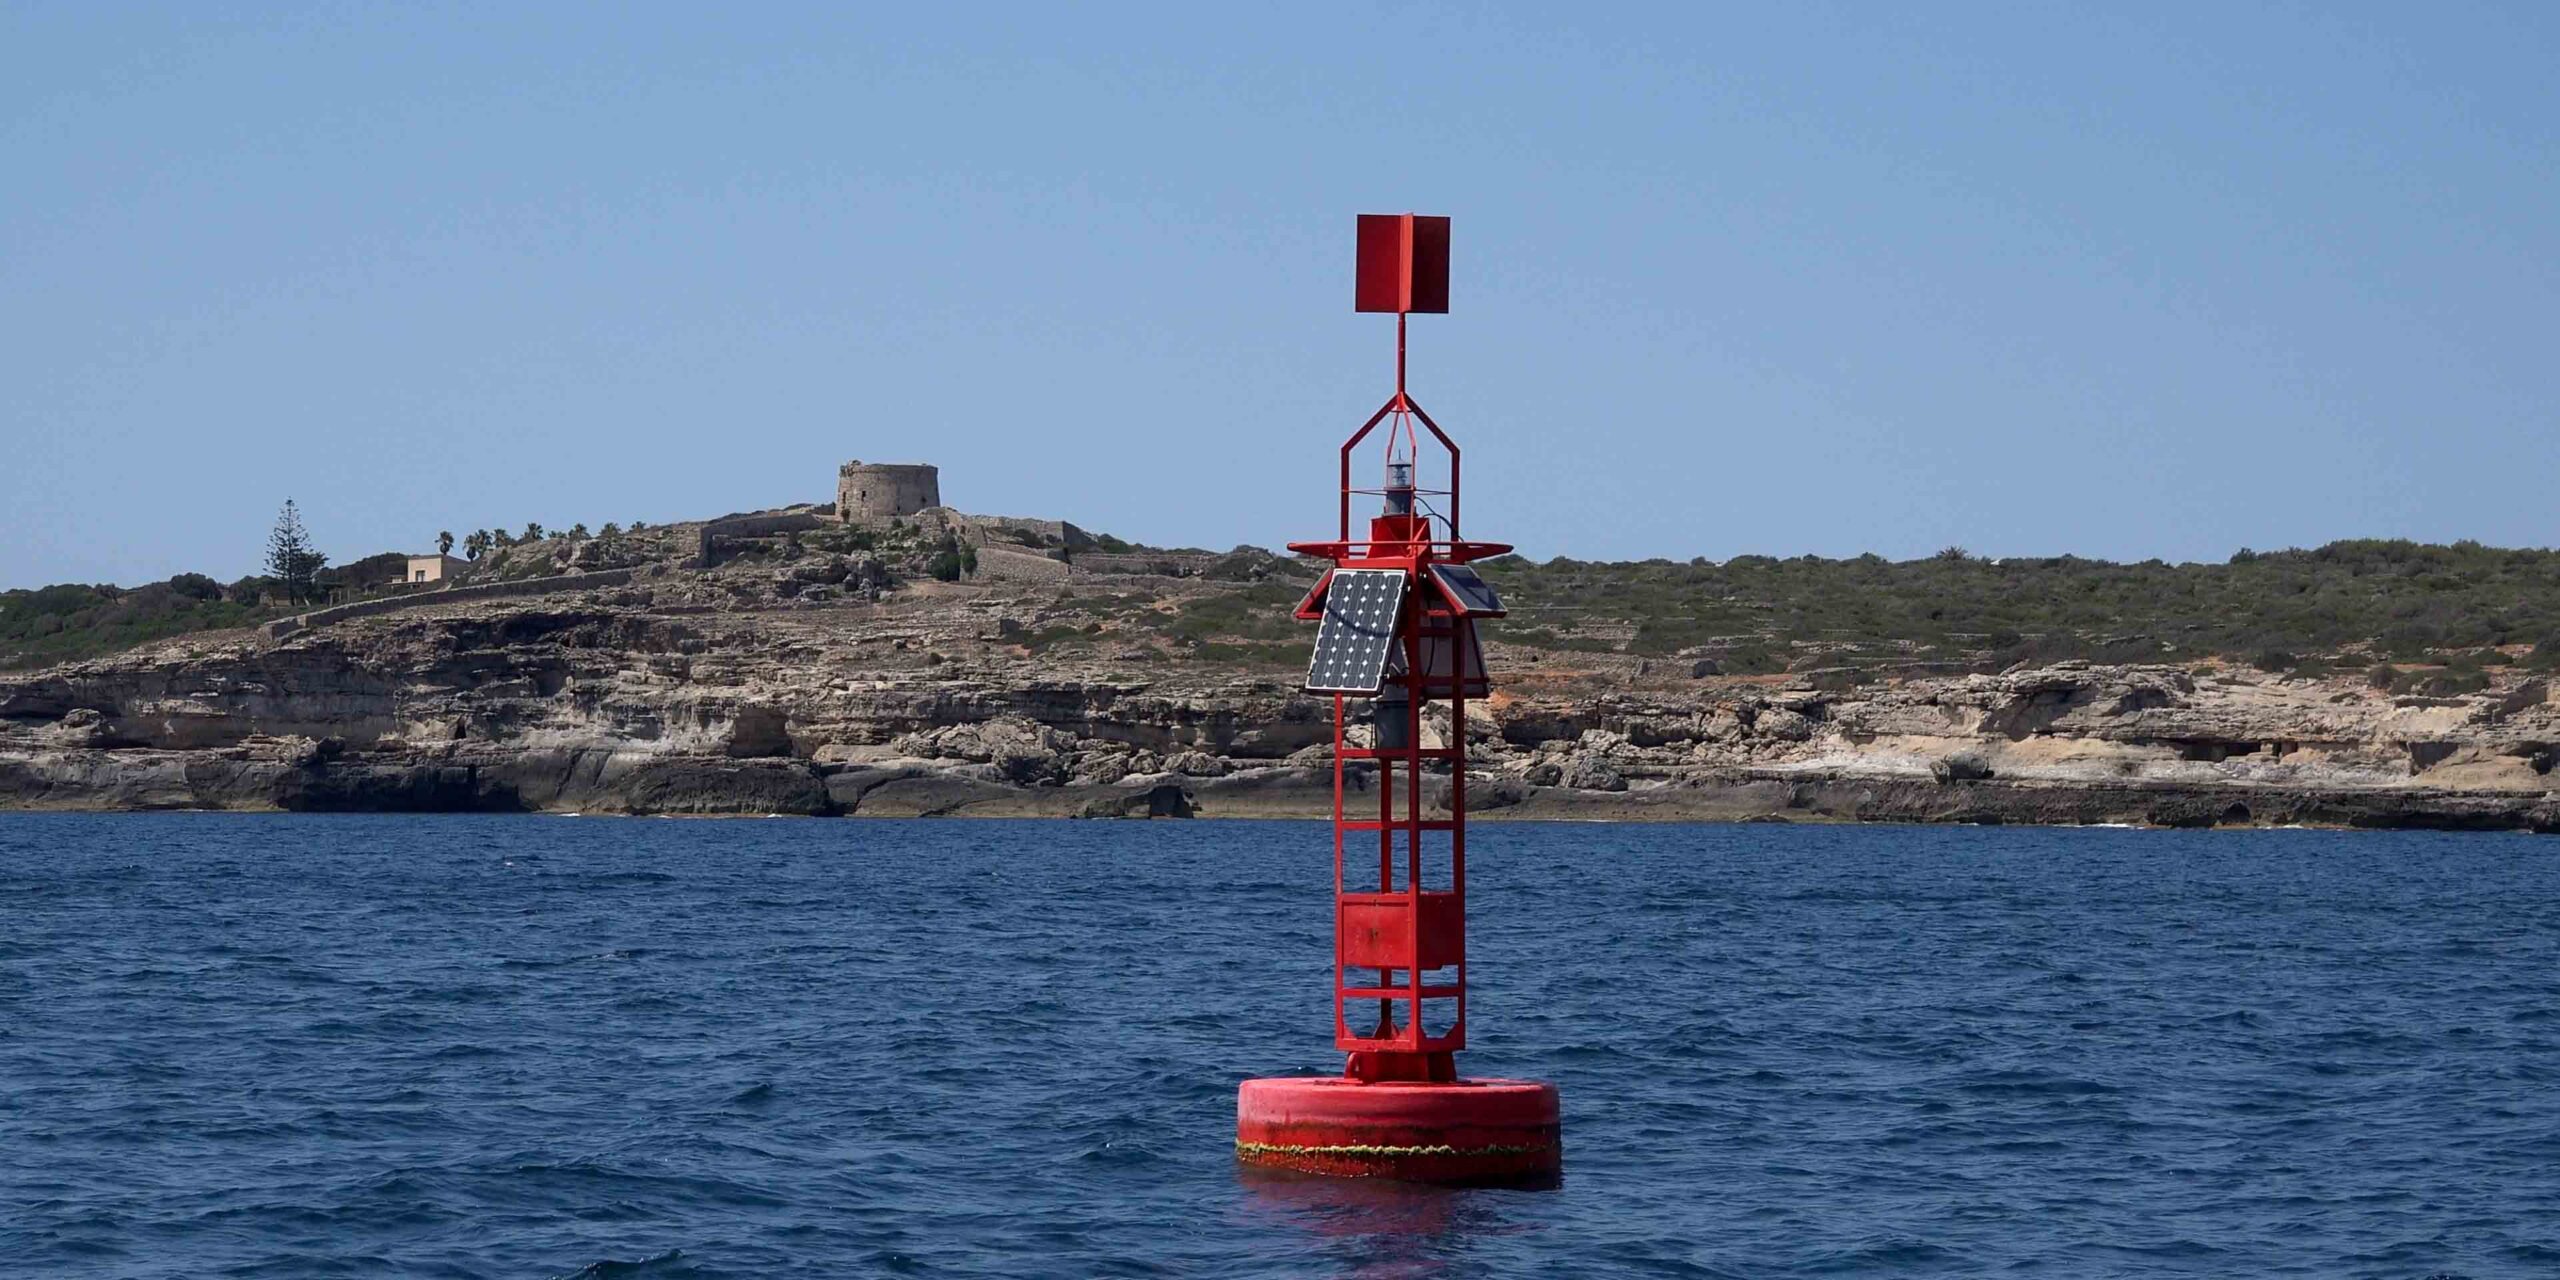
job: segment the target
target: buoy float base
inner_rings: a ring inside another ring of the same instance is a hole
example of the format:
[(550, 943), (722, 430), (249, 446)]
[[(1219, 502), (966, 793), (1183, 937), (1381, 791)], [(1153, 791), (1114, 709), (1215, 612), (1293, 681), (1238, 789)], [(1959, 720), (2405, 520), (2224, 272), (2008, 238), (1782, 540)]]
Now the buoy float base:
[(1560, 1095), (1552, 1084), (1510, 1080), (1465, 1080), (1441, 1082), (1364, 1082), (1339, 1076), (1246, 1079), (1238, 1093), (1237, 1156), (1245, 1165), (1335, 1177), (1374, 1178), (1452, 1185), (1533, 1185), (1554, 1183), (1561, 1175)]

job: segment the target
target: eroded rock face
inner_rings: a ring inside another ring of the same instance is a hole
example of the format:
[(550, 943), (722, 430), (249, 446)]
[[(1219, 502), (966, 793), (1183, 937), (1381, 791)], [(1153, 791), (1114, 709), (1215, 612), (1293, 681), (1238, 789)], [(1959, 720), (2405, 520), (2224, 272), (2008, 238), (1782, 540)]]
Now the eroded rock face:
[[(999, 581), (896, 589), (876, 556), (831, 554), (689, 575), (664, 574), (581, 594), (446, 605), (342, 623), (282, 639), (223, 632), (0, 680), (0, 807), (361, 809), (796, 814), (1321, 815), (1333, 787), (1329, 701), (1296, 694), (1294, 670), (1224, 667), (1082, 613), (1056, 585)], [(2300, 823), (2550, 827), (2560, 718), (2541, 680), (2509, 676), (2468, 698), (2391, 698), (2355, 683), (2284, 680), (2252, 671), (2078, 664), (1899, 682), (1718, 677), (1681, 662), (1649, 678), (1496, 647), (1498, 697), (1469, 703), (1470, 808), (1491, 816), (2150, 822), (2169, 825)], [(1424, 717), (1426, 746), (1460, 733), (1444, 705)], [(1060, 634), (1093, 639), (1071, 659), (1039, 647)], [(1186, 590), (1170, 579), (1130, 579), (1130, 593)], [(1354, 763), (1344, 786), (1367, 795), (1376, 771)]]
[(955, 724), (902, 736), (894, 745), (903, 753), (927, 759), (958, 760), (987, 767), (976, 775), (1022, 786), (1060, 785), (1072, 775), (1076, 738), (1019, 714), (1010, 714), (983, 721)]

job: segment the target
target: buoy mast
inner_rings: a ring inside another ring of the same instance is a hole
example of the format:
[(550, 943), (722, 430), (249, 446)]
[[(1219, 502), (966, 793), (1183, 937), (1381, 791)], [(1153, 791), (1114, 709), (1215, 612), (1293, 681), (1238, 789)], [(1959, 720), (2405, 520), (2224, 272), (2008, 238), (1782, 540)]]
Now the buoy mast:
[[(1501, 600), (1469, 563), (1511, 551), (1508, 545), (1465, 540), (1460, 531), (1460, 449), (1407, 391), (1407, 315), (1448, 310), (1449, 219), (1400, 213), (1359, 217), (1355, 310), (1397, 315), (1395, 393), (1341, 445), (1337, 534), (1331, 541), (1290, 543), (1291, 550), (1333, 562), (1296, 612), (1320, 625), (1304, 689), (1332, 700), (1334, 730), (1335, 1043), (1348, 1056), (1342, 1077), (1251, 1079), (1240, 1087), (1237, 1152), (1247, 1163), (1312, 1173), (1442, 1182), (1502, 1182), (1553, 1178), (1561, 1169), (1558, 1092), (1543, 1082), (1459, 1079), (1453, 1055), (1465, 1046), (1468, 995), (1465, 931), (1466, 703), (1490, 692), (1475, 620), (1503, 616)], [(1384, 426), (1380, 487), (1354, 487), (1354, 453)], [(1424, 432), (1445, 458), (1446, 489), (1421, 488), (1418, 465)], [(1354, 497), (1379, 499), (1363, 538), (1352, 537)], [(1448, 707), (1447, 732), (1434, 735), (1425, 721), (1434, 702)], [(1425, 776), (1445, 775), (1446, 789), (1426, 791)]]

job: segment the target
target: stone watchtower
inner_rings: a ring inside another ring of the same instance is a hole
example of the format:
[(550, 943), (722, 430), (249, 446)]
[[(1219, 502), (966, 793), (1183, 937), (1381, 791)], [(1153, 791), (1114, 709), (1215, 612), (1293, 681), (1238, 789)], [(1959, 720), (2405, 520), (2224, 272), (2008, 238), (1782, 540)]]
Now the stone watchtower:
[(926, 509), (940, 506), (937, 467), (926, 464), (869, 464), (851, 460), (840, 466), (835, 510), (839, 518), (848, 522), (877, 522), (912, 516)]

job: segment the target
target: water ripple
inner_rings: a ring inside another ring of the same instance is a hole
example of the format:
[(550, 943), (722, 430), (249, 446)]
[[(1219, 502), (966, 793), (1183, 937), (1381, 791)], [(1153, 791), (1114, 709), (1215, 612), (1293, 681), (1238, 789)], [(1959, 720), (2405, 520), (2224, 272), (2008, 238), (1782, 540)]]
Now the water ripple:
[(1231, 1163), (1233, 1085), (1241, 1075), (1335, 1071), (1326, 1016), (1328, 837), (1312, 824), (712, 823), (174, 815), (0, 817), (0, 1272), (74, 1277), (430, 1275), (631, 1278), (826, 1275), (1541, 1277), (1907, 1275), (2550, 1277), (2560, 1265), (2560, 847), (2531, 837), (1882, 828), (1502, 826), (1473, 833), (1471, 1070), (1560, 1082), (1571, 1154), (1561, 1191), (1460, 1191), (1263, 1177)]

